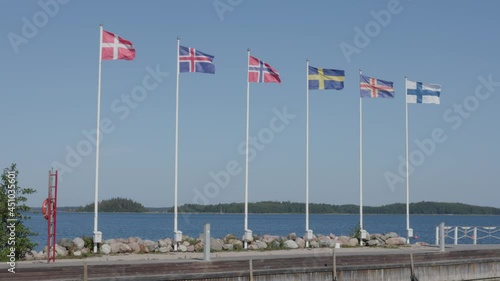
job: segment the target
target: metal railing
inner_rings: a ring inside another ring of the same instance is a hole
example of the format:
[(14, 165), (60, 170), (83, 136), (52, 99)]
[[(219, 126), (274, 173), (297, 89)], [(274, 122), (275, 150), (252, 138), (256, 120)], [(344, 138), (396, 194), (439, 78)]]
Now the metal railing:
[[(496, 226), (444, 226), (444, 234), (445, 238), (451, 239), (456, 246), (460, 240), (470, 242), (474, 245), (480, 243), (481, 239), (482, 240), (490, 242), (495, 241), (496, 243), (500, 243), (500, 227)], [(439, 225), (436, 228), (436, 237), (435, 244), (439, 246)]]

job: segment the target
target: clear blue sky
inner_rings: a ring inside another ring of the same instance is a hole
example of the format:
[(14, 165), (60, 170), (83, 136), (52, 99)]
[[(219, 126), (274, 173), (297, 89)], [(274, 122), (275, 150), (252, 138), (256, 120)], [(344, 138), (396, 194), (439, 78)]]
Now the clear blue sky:
[[(268, 127), (275, 108), (296, 115), (283, 131), (275, 133), (273, 138), (250, 164), (249, 201), (272, 200), (305, 202), (305, 60), (309, 57), (313, 66), (346, 70), (345, 90), (339, 91), (310, 91), (310, 201), (320, 203), (343, 204), (359, 202), (359, 68), (366, 75), (395, 82), (396, 99), (364, 99), (364, 201), (367, 206), (406, 201), (406, 183), (398, 181), (393, 188), (386, 182), (385, 172), (398, 173), (399, 157), (405, 154), (405, 117), (404, 78), (442, 85), (441, 105), (410, 105), (410, 152), (419, 150), (414, 140), (430, 139), (435, 128), (441, 129), (446, 136), (415, 170), (411, 177), (411, 201), (448, 201), (500, 207), (500, 191), (497, 173), (500, 167), (499, 132), (500, 85), (490, 86), (491, 94), (481, 100), (474, 96), (480, 77), (500, 81), (499, 60), (500, 38), (499, 2), (491, 0), (473, 4), (469, 1), (400, 1), (388, 24), (371, 26), (375, 20), (371, 11), (387, 10), (392, 1), (239, 1), (219, 1), (74, 1), (58, 6), (59, 11), (47, 16), (48, 22), (44, 25), (44, 11), (37, 1), (2, 1), (0, 12), (2, 98), (0, 152), (0, 167), (6, 167), (13, 162), (19, 164), (21, 186), (34, 188), (39, 192), (29, 198), (28, 205), (39, 206), (47, 193), (47, 172), (55, 161), (66, 166), (67, 147), (74, 149), (85, 137), (81, 131), (96, 129), (99, 23), (103, 21), (105, 29), (133, 42), (138, 52), (135, 61), (104, 61), (102, 68), (102, 117), (113, 121), (114, 131), (105, 135), (101, 147), (100, 198), (127, 197), (154, 207), (173, 205), (176, 47), (176, 37), (181, 35), (181, 43), (215, 56), (216, 75), (181, 73), (180, 97), (179, 203), (192, 203), (198, 189), (203, 194), (204, 186), (213, 181), (209, 173), (225, 170), (228, 162), (235, 160), (241, 169), (245, 161), (238, 148), (245, 138), (245, 125), (247, 48), (251, 48), (253, 55), (269, 63), (280, 72), (283, 84), (251, 84), (251, 136)], [(95, 149), (70, 171), (63, 174), (59, 192), (59, 206), (80, 206), (94, 201)], [(112, 108), (112, 103), (142, 83), (148, 66), (154, 68), (170, 74), (122, 119)], [(231, 177), (229, 185), (207, 199), (209, 203), (244, 202), (244, 172)], [(356, 27), (365, 30), (376, 26), (368, 43), (347, 60), (340, 47), (343, 42), (355, 46)], [(34, 34), (23, 35), (23, 17), (33, 24), (34, 17), (40, 26)], [(13, 34), (25, 38), (16, 54), (11, 42)], [(453, 106), (468, 103), (462, 117)], [(490, 91), (481, 85), (483, 97)]]

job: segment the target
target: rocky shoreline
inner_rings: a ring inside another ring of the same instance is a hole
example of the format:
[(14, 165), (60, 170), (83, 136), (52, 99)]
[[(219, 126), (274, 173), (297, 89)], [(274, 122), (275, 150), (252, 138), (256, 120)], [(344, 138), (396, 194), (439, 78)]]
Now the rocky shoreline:
[[(161, 253), (168, 253), (174, 251), (173, 240), (170, 238), (161, 239), (157, 241), (147, 240), (135, 237), (104, 240), (99, 249), (99, 254), (103, 255)], [(305, 237), (299, 237), (295, 233), (291, 233), (287, 236), (265, 235), (260, 236), (254, 235), (248, 243), (248, 250), (255, 251), (291, 249), (297, 249), (306, 248), (306, 242)], [(84, 257), (92, 255), (92, 244), (89, 237), (85, 238), (77, 237), (71, 240), (67, 238), (60, 239), (56, 245), (57, 257)], [(361, 247), (359, 238), (344, 236), (336, 236), (333, 234), (325, 235), (319, 234), (314, 236), (309, 241), (309, 248), (316, 248)], [(366, 234), (367, 239), (363, 239), (363, 244), (367, 247), (374, 247), (387, 246), (392, 247), (406, 245), (406, 239), (393, 232), (382, 234)], [(239, 251), (243, 250), (244, 241), (232, 234), (228, 234), (223, 238), (219, 239), (211, 238), (210, 244), (211, 252), (235, 251)], [(178, 245), (177, 252), (203, 252), (204, 248), (204, 236), (202, 233), (198, 238), (194, 238), (184, 235)], [(47, 245), (43, 250), (39, 252), (32, 250), (26, 254), (25, 260), (42, 259), (47, 259)], [(419, 245), (427, 245), (426, 243), (418, 242)]]

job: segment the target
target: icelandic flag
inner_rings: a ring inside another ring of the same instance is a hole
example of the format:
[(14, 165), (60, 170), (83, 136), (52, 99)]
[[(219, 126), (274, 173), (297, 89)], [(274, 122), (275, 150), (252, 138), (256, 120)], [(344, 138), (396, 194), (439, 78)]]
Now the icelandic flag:
[(360, 75), (360, 93), (362, 98), (367, 97), (376, 98), (380, 97), (381, 98), (394, 98), (395, 92), (394, 94), (393, 82), (391, 82), (362, 75)]
[(435, 84), (431, 84), (419, 82), (415, 82), (407, 80), (406, 83), (406, 87), (407, 91), (406, 100), (407, 103), (421, 103), (440, 104), (440, 99), (441, 85)]
[(179, 72), (197, 72), (215, 74), (215, 67), (213, 63), (214, 56), (204, 53), (193, 48), (183, 47), (185, 46), (180, 46), (179, 51)]
[(248, 82), (267, 83), (273, 83), (271, 82), (281, 83), (280, 77), (278, 72), (272, 67), (267, 63), (260, 60), (252, 56), (249, 57), (248, 72)]

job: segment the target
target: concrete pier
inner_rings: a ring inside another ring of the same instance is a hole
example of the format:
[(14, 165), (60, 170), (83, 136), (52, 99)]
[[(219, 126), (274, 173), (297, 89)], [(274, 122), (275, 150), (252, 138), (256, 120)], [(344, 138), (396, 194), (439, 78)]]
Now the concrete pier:
[(5, 264), (0, 267), (0, 280), (157, 280), (206, 280), (271, 281), (308, 280), (329, 281), (334, 280), (334, 262), (338, 281), (367, 281), (410, 280), (411, 272), (410, 252), (413, 256), (414, 275), (420, 280), (432, 281), (459, 280), (500, 280), (500, 245), (451, 246), (443, 253), (436, 247), (404, 247), (395, 249), (371, 248), (348, 248), (336, 249), (334, 261), (333, 250), (328, 248), (317, 249), (261, 252), (213, 253), (210, 261), (203, 261), (203, 253), (190, 254), (180, 253), (99, 257), (77, 260), (58, 260), (54, 265), (38, 262), (21, 262), (17, 264), (15, 274), (7, 272)]

